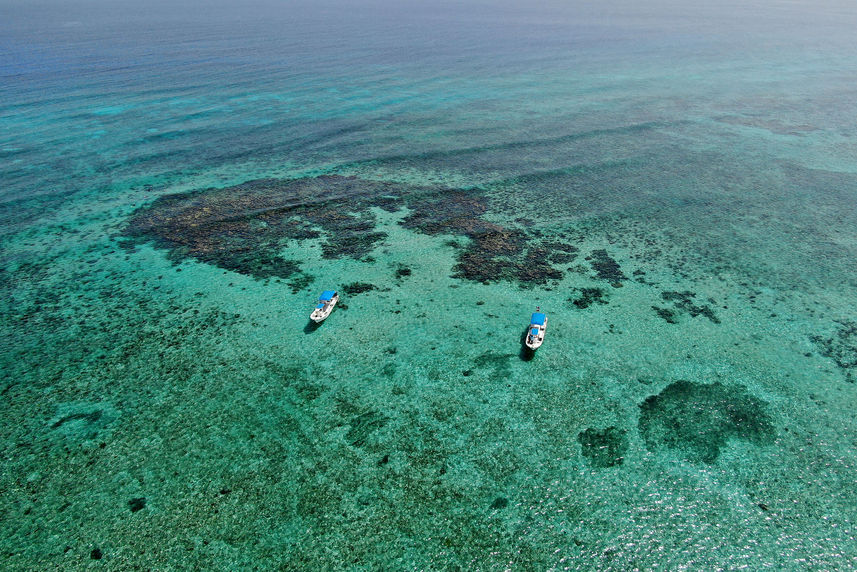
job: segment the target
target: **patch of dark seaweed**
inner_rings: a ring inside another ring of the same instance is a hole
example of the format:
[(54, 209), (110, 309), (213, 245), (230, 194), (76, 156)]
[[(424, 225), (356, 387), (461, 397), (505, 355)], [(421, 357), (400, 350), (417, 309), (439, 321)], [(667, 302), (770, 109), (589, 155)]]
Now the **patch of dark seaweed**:
[(369, 254), (379, 242), (386, 238), (388, 234), (381, 232), (364, 232), (366, 233), (348, 231), (340, 233), (322, 244), (322, 257), (326, 259), (333, 259), (345, 257), (359, 259)]
[(832, 359), (837, 366), (845, 373), (846, 381), (854, 384), (855, 380), (854, 368), (857, 368), (857, 322), (849, 321), (840, 321), (840, 326), (831, 337), (813, 335), (811, 339), (819, 349), (820, 355)]
[(433, 194), (408, 202), (408, 206), (413, 212), (402, 220), (400, 224), (406, 228), (418, 230), (423, 233), (431, 235), (442, 234), (458, 234), (469, 235), (474, 234), (481, 225), (491, 225), (480, 218), (487, 210), (487, 202), (484, 196), (476, 190), (447, 192), (440, 194)]
[(563, 275), (561, 271), (555, 269), (547, 262), (550, 257), (548, 251), (542, 248), (534, 247), (529, 249), (521, 263), (517, 265), (516, 278), (523, 283), (542, 284), (550, 280), (560, 280)]
[(288, 281), (291, 292), (295, 294), (308, 288), (314, 282), (314, 277), (299, 271), (293, 278)]
[(669, 385), (658, 394), (648, 397), (640, 406), (639, 431), (649, 450), (654, 451), (662, 447), (679, 451), (689, 461), (710, 464), (716, 460), (730, 438), (740, 438), (759, 445), (771, 443), (776, 433), (767, 412), (765, 402), (753, 396), (742, 386), (728, 386), (718, 383), (704, 384), (681, 380)]
[[(543, 284), (550, 280), (562, 279), (562, 272), (549, 265), (551, 251), (531, 244), (530, 235), (519, 229), (510, 229), (480, 218), (488, 209), (486, 197), (473, 190), (425, 197), (408, 205), (414, 212), (400, 223), (405, 227), (431, 235), (443, 233), (462, 235), (471, 240), (459, 254), (453, 277), (484, 283), (510, 281), (522, 284)], [(557, 243), (564, 251), (569, 252), (570, 245)]]
[[(693, 300), (697, 294), (690, 291), (679, 292), (677, 291), (664, 291), (661, 296), (666, 301), (672, 302), (676, 309), (693, 317), (701, 315), (707, 318), (713, 323), (717, 324), (721, 323), (719, 319), (710, 306), (706, 305), (696, 306)], [(677, 322), (671, 321), (662, 315), (663, 309), (653, 306), (660, 316), (672, 324)], [(676, 311), (671, 312), (671, 318), (675, 321)]]
[(551, 240), (546, 241), (542, 241), (542, 247), (549, 251), (547, 258), (551, 263), (558, 264), (569, 264), (575, 259), (579, 250), (578, 248), (570, 244), (559, 241)]
[(584, 457), (588, 458), (593, 467), (600, 468), (608, 468), (622, 464), (628, 447), (627, 431), (612, 426), (602, 430), (589, 428), (578, 435), (578, 441), (581, 445)]
[(404, 265), (400, 265), (395, 272), (395, 279), (399, 280), (412, 274), (412, 269)]
[(667, 308), (663, 308), (653, 305), (652, 308), (658, 315), (668, 323), (673, 324), (678, 324), (677, 315), (675, 310)]
[(144, 497), (138, 497), (140, 498), (134, 498), (129, 500), (128, 505), (131, 512), (137, 512), (145, 508), (147, 499)]
[(568, 298), (568, 301), (572, 302), (573, 305), (580, 309), (586, 309), (594, 303), (605, 305), (608, 304), (607, 299), (608, 295), (606, 291), (600, 288), (576, 288), (575, 290), (580, 294), (575, 298)]
[(603, 249), (593, 250), (588, 259), (592, 268), (596, 273), (596, 278), (607, 281), (614, 287), (621, 287), (623, 282), (628, 279), (621, 270), (620, 265)]
[(374, 285), (369, 283), (354, 282), (343, 286), (342, 291), (347, 295), (351, 296), (375, 290), (378, 288)]
[(494, 510), (499, 510), (505, 508), (509, 505), (509, 500), (504, 497), (496, 497), (489, 507)]

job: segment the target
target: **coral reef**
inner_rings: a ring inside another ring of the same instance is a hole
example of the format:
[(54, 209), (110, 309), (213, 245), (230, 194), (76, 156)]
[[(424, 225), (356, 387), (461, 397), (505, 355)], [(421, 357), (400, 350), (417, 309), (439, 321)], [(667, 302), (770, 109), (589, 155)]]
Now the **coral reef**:
[(375, 285), (368, 283), (355, 282), (342, 286), (341, 291), (350, 296), (375, 290), (378, 288)]
[(468, 237), (471, 242), (459, 253), (458, 262), (454, 268), (454, 277), (485, 283), (500, 281), (517, 281), (521, 284), (543, 284), (550, 280), (559, 280), (562, 276), (562, 272), (552, 267), (548, 261), (550, 253), (548, 249), (529, 244), (531, 240), (527, 233), (518, 229), (510, 229), (480, 218), (486, 212), (488, 202), (485, 196), (474, 191), (461, 191), (426, 197), (407, 205), (415, 211), (401, 222), (403, 226), (427, 234), (454, 234)]
[(131, 512), (138, 512), (146, 507), (146, 497), (139, 497), (128, 500), (128, 505)]
[(388, 198), (375, 201), (386, 206), (397, 187), (390, 183), (360, 180), (354, 177), (322, 176), (295, 180), (264, 179), (246, 182), (236, 186), (165, 196), (134, 213), (124, 233), (127, 237), (140, 241), (153, 240), (158, 246), (169, 249), (178, 260), (188, 256), (230, 270), (260, 278), (275, 276), (287, 278), (299, 271), (299, 262), (282, 258), (279, 254), (286, 241), (324, 237), (322, 256), (326, 258), (352, 257), (359, 258), (367, 255), (385, 235), (374, 231), (375, 219), (367, 209), (380, 194)]
[[(562, 278), (562, 273), (550, 264), (572, 261), (577, 251), (575, 246), (556, 240), (538, 242), (527, 231), (502, 226), (484, 219), (489, 203), (484, 191), (476, 189), (456, 190), (439, 187), (422, 187), (333, 175), (291, 180), (266, 179), (249, 181), (233, 187), (196, 191), (162, 197), (133, 214), (124, 232), (128, 245), (149, 241), (170, 251), (170, 256), (177, 261), (190, 257), (229, 270), (263, 279), (272, 277), (289, 278), (295, 276), (293, 289), (302, 290), (301, 261), (284, 258), (281, 253), (290, 240), (322, 239), (321, 257), (330, 259), (346, 257), (367, 261), (371, 252), (387, 235), (376, 230), (376, 218), (370, 208), (375, 207), (391, 212), (406, 207), (411, 211), (400, 223), (405, 228), (428, 235), (449, 234), (470, 239), (466, 246), (462, 246), (453, 273), (454, 277), (480, 282), (515, 281), (523, 285), (544, 283)], [(395, 274), (398, 279), (409, 275), (409, 269), (403, 268)]]
[(619, 264), (603, 249), (599, 249), (591, 252), (590, 256), (586, 258), (590, 263), (591, 266), (596, 273), (596, 278), (607, 281), (614, 287), (621, 287), (623, 282), (628, 279), (621, 269)]
[(606, 291), (600, 288), (579, 288), (574, 290), (580, 294), (575, 298), (568, 298), (567, 301), (569, 301), (575, 306), (580, 309), (585, 309), (595, 303), (604, 305), (608, 304)]

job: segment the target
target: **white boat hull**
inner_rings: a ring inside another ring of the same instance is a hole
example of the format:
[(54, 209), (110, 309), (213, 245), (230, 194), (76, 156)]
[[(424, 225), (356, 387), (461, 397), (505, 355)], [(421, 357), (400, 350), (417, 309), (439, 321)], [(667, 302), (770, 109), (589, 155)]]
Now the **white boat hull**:
[(310, 318), (314, 323), (320, 323), (326, 319), (331, 313), (333, 309), (337, 303), (339, 298), (338, 295), (332, 298), (331, 300), (324, 303), (322, 308), (317, 308), (311, 313)]
[[(544, 324), (538, 325), (529, 325), (526, 336), (525, 345), (532, 350), (536, 350), (543, 344), (546, 331), (547, 319), (545, 317)], [(539, 331), (534, 335), (531, 331), (535, 329)]]

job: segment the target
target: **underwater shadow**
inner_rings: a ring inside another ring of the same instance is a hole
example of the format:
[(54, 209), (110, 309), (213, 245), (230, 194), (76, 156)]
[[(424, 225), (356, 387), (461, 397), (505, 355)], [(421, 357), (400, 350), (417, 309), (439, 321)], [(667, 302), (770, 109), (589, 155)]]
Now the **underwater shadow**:
[(519, 358), (523, 361), (531, 361), (535, 356), (536, 351), (526, 346), (526, 340), (529, 327), (523, 331), (520, 341), (521, 345), (519, 354)]
[(314, 332), (319, 328), (320, 328), (323, 322), (319, 323), (309, 320), (307, 324), (304, 326), (303, 331), (306, 334), (310, 334)]

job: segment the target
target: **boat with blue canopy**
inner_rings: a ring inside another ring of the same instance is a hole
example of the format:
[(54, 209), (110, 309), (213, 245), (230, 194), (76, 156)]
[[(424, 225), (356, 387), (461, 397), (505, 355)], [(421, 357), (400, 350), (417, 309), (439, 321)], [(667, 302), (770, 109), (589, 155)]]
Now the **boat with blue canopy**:
[(540, 347), (544, 340), (547, 322), (547, 318), (545, 314), (537, 311), (536, 313), (533, 313), (528, 328), (526, 336), (525, 345), (530, 349), (534, 350)]
[(338, 293), (333, 290), (326, 290), (321, 293), (315, 308), (311, 314), (310, 319), (314, 322), (319, 323), (326, 319), (331, 313), (339, 298)]

